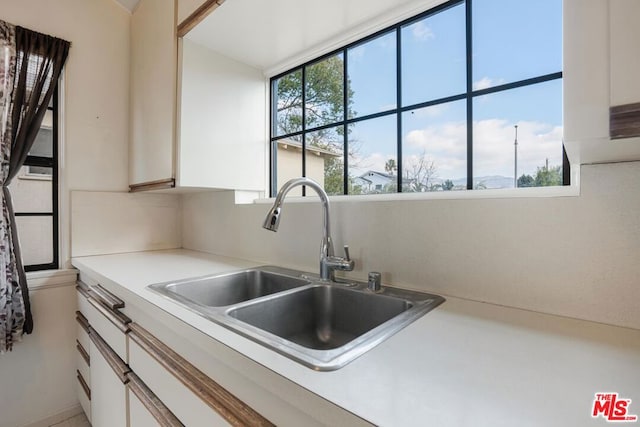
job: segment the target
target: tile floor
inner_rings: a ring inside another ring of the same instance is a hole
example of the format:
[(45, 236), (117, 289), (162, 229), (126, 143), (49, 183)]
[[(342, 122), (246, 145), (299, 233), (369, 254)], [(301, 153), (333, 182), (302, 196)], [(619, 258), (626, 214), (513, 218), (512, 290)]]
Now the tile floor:
[(86, 417), (84, 413), (82, 413), (73, 417), (51, 426), (49, 427), (90, 427), (90, 424)]

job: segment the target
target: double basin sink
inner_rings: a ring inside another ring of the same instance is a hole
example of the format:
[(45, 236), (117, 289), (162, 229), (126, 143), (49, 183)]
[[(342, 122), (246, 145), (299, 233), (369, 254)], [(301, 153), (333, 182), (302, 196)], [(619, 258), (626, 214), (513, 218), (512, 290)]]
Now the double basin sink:
[(445, 301), (441, 296), (387, 287), (377, 294), (368, 290), (366, 283), (355, 282), (339, 283), (321, 281), (313, 274), (271, 266), (265, 266), (236, 272), (150, 285), (149, 289), (173, 300), (204, 317), (305, 365), (315, 370), (334, 370), (343, 366), (394, 334)]

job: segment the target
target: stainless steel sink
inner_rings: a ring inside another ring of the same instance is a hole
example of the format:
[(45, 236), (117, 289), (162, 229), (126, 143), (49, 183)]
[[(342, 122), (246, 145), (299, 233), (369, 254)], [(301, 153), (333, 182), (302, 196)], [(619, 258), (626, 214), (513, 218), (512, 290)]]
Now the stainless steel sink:
[(313, 274), (269, 266), (226, 274), (151, 285), (149, 289), (173, 300), (213, 321), (288, 357), (316, 370), (334, 370), (343, 366), (396, 333), (443, 302), (445, 298), (435, 295), (384, 286), (382, 293), (374, 293), (368, 290), (366, 283), (352, 282), (347, 284), (322, 281)]
[(172, 298), (202, 306), (213, 307), (223, 307), (294, 288), (310, 284), (310, 280), (283, 274), (287, 271), (270, 271), (266, 269), (249, 269), (233, 273), (203, 277), (153, 285), (150, 288)]
[(233, 309), (228, 312), (230, 316), (292, 342), (311, 349), (326, 350), (340, 347), (409, 309), (413, 306), (412, 302), (403, 299), (356, 291), (346, 288), (340, 288), (333, 285), (316, 285), (302, 290)]

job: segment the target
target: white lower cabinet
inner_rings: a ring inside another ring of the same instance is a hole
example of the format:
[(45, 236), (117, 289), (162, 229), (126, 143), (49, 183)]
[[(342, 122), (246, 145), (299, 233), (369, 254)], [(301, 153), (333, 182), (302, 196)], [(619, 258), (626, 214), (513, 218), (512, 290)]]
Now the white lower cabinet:
[(152, 413), (148, 410), (137, 396), (129, 391), (128, 395), (129, 409), (129, 418), (131, 426), (140, 427), (160, 427), (161, 425), (154, 417)]
[(146, 385), (137, 375), (132, 372), (128, 374), (129, 378), (128, 387), (129, 411), (129, 416), (130, 426), (135, 427), (182, 427), (183, 425), (176, 417), (150, 389)]
[(129, 337), (130, 365), (134, 372), (151, 388), (167, 407), (188, 427), (236, 426), (272, 426), (270, 422), (194, 366), (139, 325), (131, 323)]
[(88, 420), (91, 421), (91, 394), (89, 386), (82, 375), (78, 370), (77, 372), (77, 382), (78, 380), (77, 389), (78, 399), (80, 403), (81, 407), (86, 415)]
[(93, 329), (90, 334), (91, 342), (90, 348), (91, 394), (91, 423), (93, 427), (127, 427), (128, 414), (127, 389), (126, 384), (128, 380), (127, 373), (131, 370)]
[(89, 286), (79, 280), (78, 285), (78, 309), (76, 316), (78, 325), (77, 356), (78, 399), (93, 427), (188, 427), (239, 426), (269, 426), (273, 424), (249, 407), (144, 329), (134, 323), (118, 309), (124, 307), (124, 302), (97, 285)]

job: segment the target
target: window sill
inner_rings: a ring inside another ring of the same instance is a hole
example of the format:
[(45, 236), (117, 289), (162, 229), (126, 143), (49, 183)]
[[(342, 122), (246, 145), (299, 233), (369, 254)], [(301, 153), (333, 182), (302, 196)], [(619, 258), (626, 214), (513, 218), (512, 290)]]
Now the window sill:
[(28, 272), (26, 274), (28, 286), (30, 290), (36, 290), (74, 285), (77, 277), (77, 270), (73, 269), (58, 269), (56, 270), (48, 270)]
[[(570, 197), (575, 197), (580, 195), (580, 189), (578, 184), (567, 186), (526, 188), (512, 189), (476, 190), (430, 192), (420, 193), (399, 193), (344, 196), (329, 196), (330, 203), (357, 202), (421, 201), (444, 200), (500, 199), (529, 198)], [(300, 203), (317, 202), (318, 196), (313, 193), (306, 197), (294, 196), (287, 198), (287, 202)], [(253, 204), (272, 204), (276, 198), (265, 198), (263, 199), (255, 199)]]
[(34, 174), (26, 173), (26, 174), (16, 177), (21, 180), (36, 181), (52, 181), (52, 177), (51, 175), (39, 174)]

